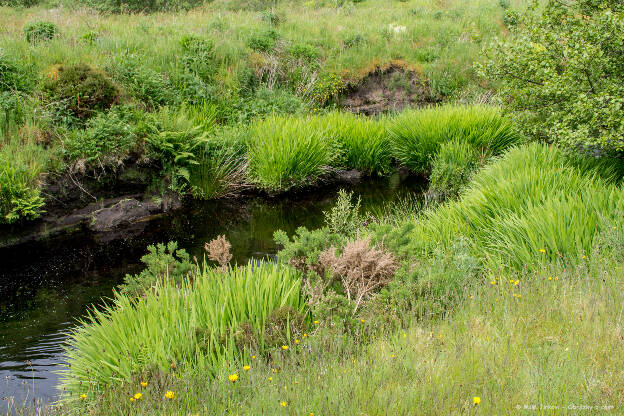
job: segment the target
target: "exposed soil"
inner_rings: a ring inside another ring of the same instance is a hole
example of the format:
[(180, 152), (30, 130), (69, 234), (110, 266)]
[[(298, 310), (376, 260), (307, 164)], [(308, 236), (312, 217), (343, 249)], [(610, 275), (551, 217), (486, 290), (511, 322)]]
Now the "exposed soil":
[(342, 99), (342, 105), (344, 109), (357, 114), (374, 115), (386, 112), (397, 111), (409, 107), (418, 107), (440, 101), (432, 95), (428, 85), (416, 71), (396, 65), (392, 65), (387, 68), (378, 68), (364, 77), (360, 83), (347, 89)]

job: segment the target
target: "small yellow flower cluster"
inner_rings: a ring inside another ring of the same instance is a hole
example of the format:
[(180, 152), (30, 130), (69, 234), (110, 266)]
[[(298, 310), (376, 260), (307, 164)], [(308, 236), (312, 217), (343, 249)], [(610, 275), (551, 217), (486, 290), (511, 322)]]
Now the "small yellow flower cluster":
[(238, 374), (232, 374), (230, 375), (229, 375), (228, 379), (232, 382), (236, 382), (238, 379)]
[(174, 398), (175, 394), (173, 391), (168, 391), (165, 393), (165, 397), (170, 400), (172, 400)]

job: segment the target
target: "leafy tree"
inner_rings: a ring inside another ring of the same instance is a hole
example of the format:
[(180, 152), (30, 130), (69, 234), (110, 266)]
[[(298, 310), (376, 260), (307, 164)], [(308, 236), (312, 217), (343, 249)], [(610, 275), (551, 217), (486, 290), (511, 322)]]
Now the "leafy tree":
[(575, 149), (593, 152), (598, 155), (607, 152), (624, 150), (624, 119), (622, 112), (624, 105), (624, 3), (619, 0), (547, 0), (545, 4), (537, 0), (532, 0), (526, 12), (520, 15), (518, 23), (510, 26), (510, 34), (505, 41), (498, 40), (487, 49), (488, 61), (479, 67), (482, 74), (502, 83), (502, 94), (527, 132), (536, 137), (549, 140)]

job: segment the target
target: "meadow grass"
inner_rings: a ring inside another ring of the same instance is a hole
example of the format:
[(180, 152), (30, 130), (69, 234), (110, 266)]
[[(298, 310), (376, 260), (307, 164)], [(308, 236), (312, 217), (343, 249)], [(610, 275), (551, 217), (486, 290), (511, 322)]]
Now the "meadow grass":
[(74, 395), (66, 398), (76, 400), (80, 394), (96, 391), (104, 386), (130, 380), (146, 371), (156, 373), (186, 366), (205, 369), (214, 376), (240, 360), (243, 347), (236, 345), (235, 334), (245, 325), (249, 325), (252, 337), (257, 337), (256, 354), (264, 351), (264, 325), (269, 314), (276, 309), (289, 305), (295, 311), (301, 311), (304, 306), (300, 291), (300, 278), (292, 269), (273, 263), (255, 265), (251, 264), (222, 273), (204, 266), (195, 278), (185, 280), (178, 288), (166, 280), (138, 299), (116, 293), (112, 303), (100, 310), (94, 310), (84, 322), (72, 332), (65, 352), (71, 364), (63, 375), (62, 387)]
[[(104, 391), (103, 397), (92, 394), (72, 408), (49, 410), (49, 414), (140, 415), (173, 414), (330, 414), (359, 415), (363, 413), (376, 415), (451, 414), (512, 414), (520, 407), (536, 405), (545, 414), (576, 414), (572, 405), (606, 406), (605, 413), (622, 411), (624, 403), (618, 391), (624, 386), (621, 336), (623, 296), (618, 279), (623, 271), (621, 261), (595, 251), (574, 268), (549, 263), (525, 272), (490, 272), (477, 282), (465, 283), (461, 291), (461, 300), (455, 308), (439, 319), (414, 321), (405, 329), (388, 333), (367, 345), (359, 344), (332, 329), (330, 322), (322, 322), (293, 350), (274, 355), (270, 360), (249, 357), (230, 372), (240, 375), (236, 383), (230, 382), (226, 375), (211, 380), (202, 370), (186, 369), (167, 379), (147, 379), (148, 387), (140, 387), (139, 380)], [(142, 399), (131, 404), (129, 398), (142, 391)], [(166, 391), (175, 391), (175, 397), (170, 401), (163, 396)], [(478, 406), (473, 405), (474, 396), (482, 399)], [(248, 371), (242, 370), (242, 363), (251, 365)], [(594, 412), (601, 413), (600, 407), (594, 407)]]

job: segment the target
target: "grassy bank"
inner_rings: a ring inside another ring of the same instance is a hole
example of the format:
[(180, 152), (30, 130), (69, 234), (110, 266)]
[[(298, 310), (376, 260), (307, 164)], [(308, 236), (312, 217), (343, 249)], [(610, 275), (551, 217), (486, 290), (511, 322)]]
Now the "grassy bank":
[[(276, 238), (284, 247), (277, 258), (283, 265), (246, 267), (238, 271), (266, 289), (267, 298), (257, 296), (244, 278), (205, 267), (199, 275), (184, 254), (175, 259), (160, 252), (161, 270), (154, 263), (138, 278), (127, 278), (140, 285), (118, 296), (117, 305), (97, 314), (97, 319), (74, 334), (67, 388), (74, 393), (63, 406), (48, 412), (103, 414), (228, 414), (331, 413), (412, 414), (417, 411), (429, 414), (464, 412), (507, 413), (525, 405), (548, 406), (556, 413), (565, 413), (570, 405), (612, 406), (619, 410), (624, 404), (617, 393), (622, 387), (619, 334), (621, 298), (617, 279), (622, 270), (622, 189), (617, 176), (590, 160), (570, 157), (556, 148), (534, 144), (512, 149), (477, 173), (457, 199), (419, 213), (400, 206), (366, 227), (354, 204), (345, 193), (327, 216), (326, 226), (318, 230), (299, 229), (293, 238), (277, 233)], [(201, 293), (235, 282), (239, 290), (220, 292), (236, 294), (234, 303), (217, 301), (235, 313), (235, 320), (216, 314), (197, 329), (197, 318), (214, 309)], [(290, 287), (306, 300), (304, 320), (293, 311), (283, 314), (277, 326), (274, 311), (286, 303), (301, 311), (301, 300), (294, 300)], [(203, 360), (207, 344), (214, 351), (229, 351), (222, 360)], [(565, 211), (567, 199), (587, 202), (588, 209), (573, 204), (574, 213)], [(542, 213), (533, 221), (519, 221), (527, 210)], [(359, 293), (371, 282), (378, 282), (375, 292)], [(559, 214), (567, 226), (548, 226)], [(147, 290), (137, 301), (131, 301), (137, 287)], [(181, 300), (187, 309), (170, 306), (173, 299)], [(495, 239), (506, 237), (514, 242), (507, 246)], [(209, 250), (210, 259), (228, 261)], [(485, 195), (495, 199), (475, 206)], [(544, 175), (526, 174), (542, 167)], [(207, 333), (215, 343), (201, 343)], [(574, 221), (594, 225), (579, 228)], [(278, 281), (284, 290), (271, 290)], [(178, 335), (161, 337), (172, 330)]]
[[(410, 97), (407, 103), (418, 104), (445, 101), (473, 102), (489, 90), (475, 75), (472, 66), (483, 43), (506, 30), (499, 20), (512, 3), (487, 0), (467, 5), (457, 0), (443, 5), (430, 1), (386, 2), (277, 2), (270, 7), (252, 2), (212, 2), (189, 11), (146, 14), (98, 14), (84, 6), (99, 7), (97, 2), (87, 4), (69, 3), (21, 8), (0, 6), (5, 19), (0, 30), (0, 154), (10, 162), (1, 174), (0, 222), (9, 223), (36, 218), (42, 213), (46, 202), (39, 189), (68, 175), (83, 187), (96, 179), (118, 180), (121, 175), (135, 175), (136, 167), (151, 172), (142, 180), (145, 193), (158, 198), (169, 192), (208, 198), (235, 194), (251, 184), (278, 191), (312, 181), (330, 167), (354, 168), (373, 173), (387, 172), (393, 160), (404, 160), (388, 153), (388, 142), (381, 125), (335, 114), (316, 124), (318, 131), (300, 149), (292, 147), (292, 160), (284, 160), (273, 178), (263, 165), (271, 165), (270, 149), (261, 149), (280, 124), (273, 115), (293, 114), (300, 117), (342, 107), (348, 97), (371, 76), (388, 72), (387, 78), (375, 83), (393, 97)], [(322, 152), (334, 153), (333, 144), (316, 149), (330, 129), (344, 152), (330, 160)], [(251, 148), (252, 157), (249, 176), (240, 136), (259, 135)], [(21, 154), (15, 159), (11, 155), (17, 148)], [(18, 173), (29, 169), (30, 178)], [(270, 117), (264, 124), (253, 121)], [(99, 189), (86, 189), (97, 195)]]

